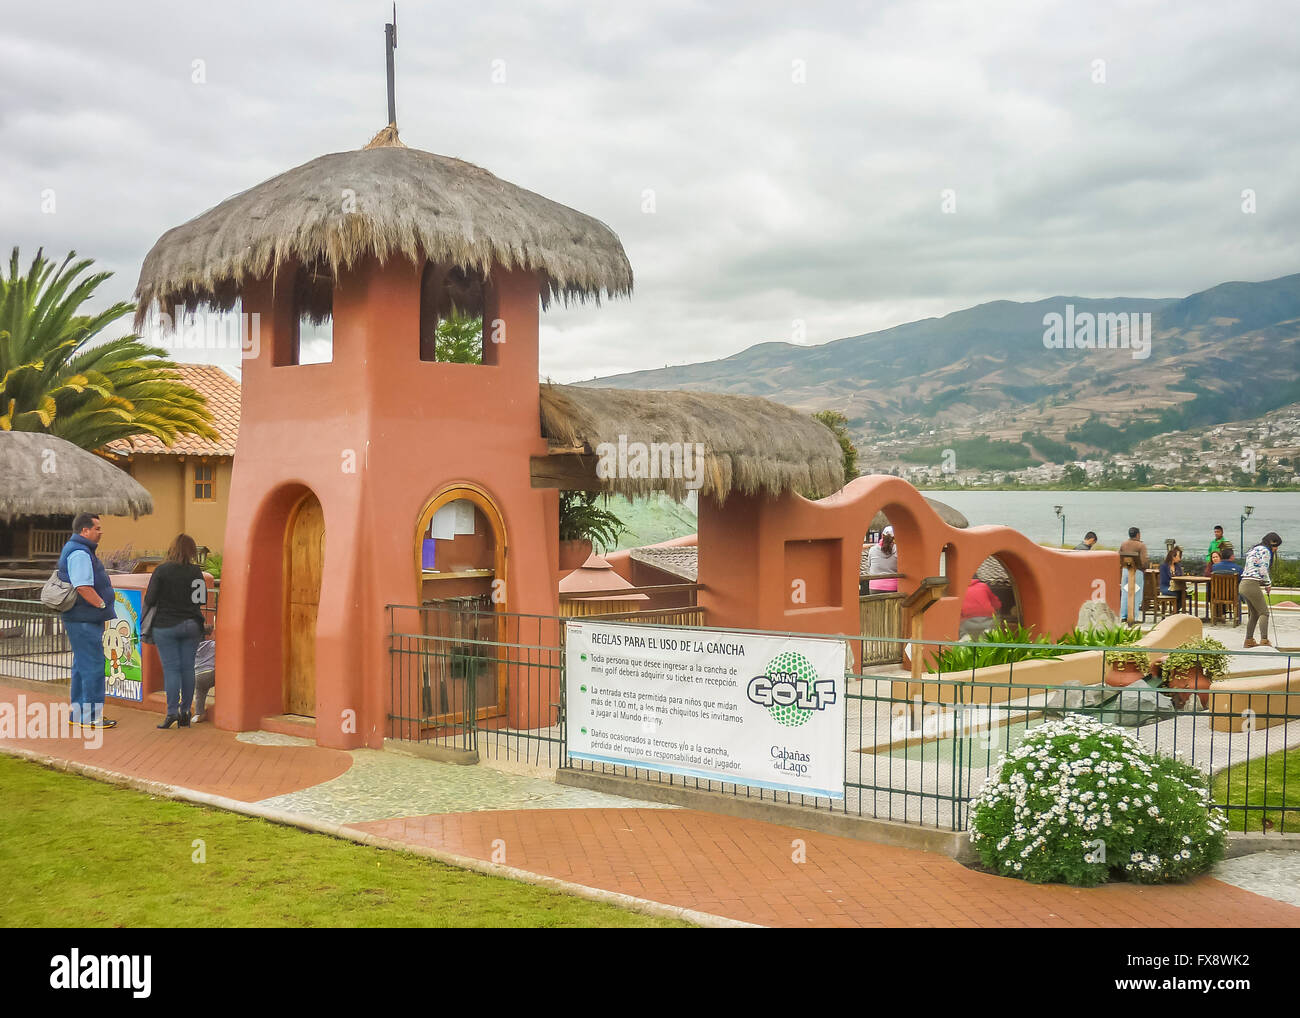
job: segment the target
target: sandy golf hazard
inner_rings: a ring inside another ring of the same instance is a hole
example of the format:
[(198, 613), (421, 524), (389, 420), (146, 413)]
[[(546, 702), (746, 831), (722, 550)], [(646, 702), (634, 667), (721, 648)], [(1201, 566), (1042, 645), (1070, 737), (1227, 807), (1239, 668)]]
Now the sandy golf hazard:
[(573, 621), (566, 623), (566, 686), (569, 755), (578, 759), (634, 766), (708, 779), (840, 799), (844, 797), (844, 703), (846, 647), (844, 641), (688, 630), (677, 628)]

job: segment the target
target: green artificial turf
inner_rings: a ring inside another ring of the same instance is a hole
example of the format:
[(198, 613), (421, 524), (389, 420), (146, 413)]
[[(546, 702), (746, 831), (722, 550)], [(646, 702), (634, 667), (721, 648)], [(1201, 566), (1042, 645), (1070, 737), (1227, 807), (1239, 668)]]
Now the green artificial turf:
[(1300, 831), (1300, 748), (1289, 751), (1279, 751), (1267, 757), (1240, 764), (1218, 774), (1213, 783), (1214, 801), (1231, 805), (1262, 805), (1270, 808), (1263, 810), (1224, 810), (1230, 830), (1258, 833), (1265, 829), (1263, 821), (1265, 817), (1273, 824), (1272, 831), (1291, 833)]
[[(378, 849), (238, 815), (159, 798), (0, 755), (0, 927), (385, 927), (390, 926), (629, 927), (685, 925), (525, 884), (462, 870), (414, 855)], [(195, 862), (201, 840), (204, 862)]]

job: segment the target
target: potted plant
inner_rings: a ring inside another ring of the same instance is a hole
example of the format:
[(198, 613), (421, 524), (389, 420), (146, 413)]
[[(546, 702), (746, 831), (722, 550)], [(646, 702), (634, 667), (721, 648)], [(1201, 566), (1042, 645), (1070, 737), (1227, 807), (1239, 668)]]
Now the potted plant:
[[(1202, 705), (1208, 709), (1209, 697), (1208, 690), (1211, 682), (1221, 679), (1227, 674), (1228, 664), (1225, 645), (1215, 639), (1208, 637), (1183, 643), (1163, 662), (1162, 675), (1164, 685), (1170, 688), (1196, 690)], [(1181, 707), (1187, 702), (1190, 693), (1172, 694), (1175, 706)]]
[(1151, 656), (1146, 651), (1131, 647), (1105, 652), (1104, 659), (1106, 668), (1105, 685), (1117, 687), (1127, 686), (1149, 674), (1151, 666)]
[(599, 492), (575, 491), (561, 491), (559, 509), (560, 569), (563, 574), (580, 568), (592, 552), (594, 542), (604, 551), (616, 545), (619, 537), (626, 529), (620, 519), (606, 507), (595, 505)]

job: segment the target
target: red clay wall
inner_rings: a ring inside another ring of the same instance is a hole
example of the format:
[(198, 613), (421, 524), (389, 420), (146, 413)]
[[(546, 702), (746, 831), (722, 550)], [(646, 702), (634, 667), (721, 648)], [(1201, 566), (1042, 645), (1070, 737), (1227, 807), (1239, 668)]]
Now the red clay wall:
[[(940, 575), (941, 550), (948, 545), (949, 594), (928, 610), (924, 618), (926, 639), (957, 640), (961, 598), (972, 575), (986, 557), (997, 555), (1015, 579), (1024, 622), (1040, 632), (1056, 635), (1074, 628), (1081, 604), (1094, 596), (1094, 580), (1118, 577), (1118, 556), (1112, 552), (1069, 552), (1041, 547), (1011, 528), (990, 526), (961, 529), (947, 526), (909, 483), (889, 475), (875, 475), (856, 479), (835, 495), (814, 503), (790, 492), (780, 497), (731, 495), (722, 507), (713, 498), (701, 497), (699, 513), (699, 580), (704, 588), (699, 595), (711, 626), (857, 635), (859, 626), (858, 584), (861, 548), (869, 520), (882, 509), (893, 525), (899, 549), (900, 592), (913, 593), (923, 578)], [(1108, 582), (1099, 590), (1113, 609), (1118, 609), (1118, 582)], [(827, 540), (839, 541), (836, 557), (829, 555)]]

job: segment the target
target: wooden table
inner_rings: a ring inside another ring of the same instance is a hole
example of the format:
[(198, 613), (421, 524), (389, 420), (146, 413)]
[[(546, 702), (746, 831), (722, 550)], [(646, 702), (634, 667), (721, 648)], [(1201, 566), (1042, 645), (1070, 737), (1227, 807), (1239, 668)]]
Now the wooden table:
[(1200, 585), (1206, 585), (1205, 612), (1203, 617), (1205, 621), (1209, 621), (1208, 585), (1211, 577), (1200, 575), (1171, 576), (1171, 587), (1176, 584), (1182, 585), (1187, 594), (1188, 604), (1191, 609), (1191, 614), (1197, 615), (1201, 599), (1199, 595)]

